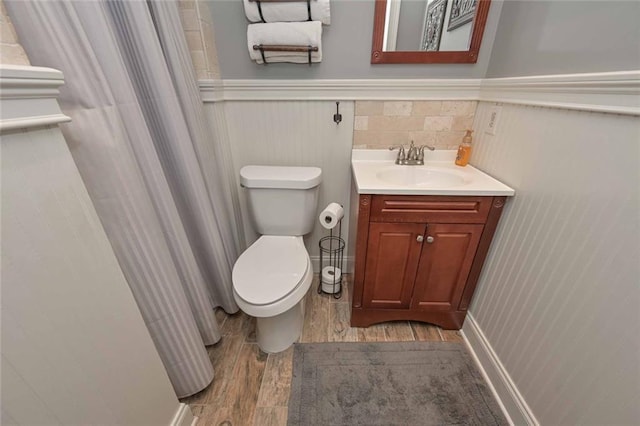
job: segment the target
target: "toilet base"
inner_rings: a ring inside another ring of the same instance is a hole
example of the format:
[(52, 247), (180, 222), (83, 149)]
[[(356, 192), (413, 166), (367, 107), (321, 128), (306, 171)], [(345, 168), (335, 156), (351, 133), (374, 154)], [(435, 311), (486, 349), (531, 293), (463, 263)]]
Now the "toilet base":
[(304, 298), (291, 308), (281, 314), (271, 317), (258, 317), (256, 323), (256, 335), (258, 345), (263, 352), (270, 353), (276, 353), (284, 351), (288, 348), (301, 337), (304, 319)]

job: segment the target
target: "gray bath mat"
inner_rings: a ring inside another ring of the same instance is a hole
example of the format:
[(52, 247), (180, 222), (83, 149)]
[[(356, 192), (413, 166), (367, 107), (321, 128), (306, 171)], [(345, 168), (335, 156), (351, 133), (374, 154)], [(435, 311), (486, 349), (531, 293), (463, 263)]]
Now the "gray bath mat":
[(504, 425), (508, 424), (491, 392), (462, 343), (436, 342), (400, 342), (396, 343), (330, 343), (296, 344), (294, 352), (293, 375), (288, 417), (288, 425), (386, 425)]

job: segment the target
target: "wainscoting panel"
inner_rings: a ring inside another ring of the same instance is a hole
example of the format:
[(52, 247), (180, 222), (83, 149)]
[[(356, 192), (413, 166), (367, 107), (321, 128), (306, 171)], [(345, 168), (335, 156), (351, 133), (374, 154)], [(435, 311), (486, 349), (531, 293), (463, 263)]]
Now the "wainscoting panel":
[(640, 121), (633, 116), (508, 104), (503, 105), (496, 136), (483, 132), (494, 103), (479, 102), (474, 125), (476, 138), (471, 163), (514, 188), (517, 195), (507, 203), (470, 310), (478, 330), (486, 339), (486, 345), (494, 352), (509, 383), (523, 397), (524, 412), (511, 418), (528, 418), (530, 423), (551, 424), (637, 424), (640, 418), (638, 362), (640, 355), (638, 335), (640, 296), (640, 188)]
[(2, 303), (0, 307), (2, 328), (1, 366), (2, 374), (2, 410), (0, 422), (4, 425), (65, 424), (120, 424), (152, 425), (167, 424), (184, 426), (194, 421), (191, 412), (181, 409), (168, 377), (135, 302), (62, 134), (56, 123), (70, 121), (60, 111), (56, 98), (63, 76), (59, 71), (33, 67), (0, 67), (0, 117), (2, 249), (0, 259), (2, 274)]
[[(334, 201), (342, 204), (345, 209), (345, 217), (342, 224), (343, 238), (347, 239), (351, 175), (350, 166), (353, 132), (354, 102), (340, 102), (341, 124), (335, 124), (332, 117), (336, 110), (336, 102), (320, 101), (225, 101), (224, 105), (228, 135), (238, 187), (247, 243), (253, 242), (257, 236), (247, 215), (247, 209), (244, 191), (239, 185), (239, 171), (242, 166), (250, 164), (316, 166), (322, 168), (323, 173), (317, 215), (330, 202)], [(318, 242), (322, 236), (329, 234), (317, 221), (313, 233), (305, 239), (308, 251), (313, 259), (319, 255)], [(208, 103), (206, 111), (212, 111), (212, 104)]]

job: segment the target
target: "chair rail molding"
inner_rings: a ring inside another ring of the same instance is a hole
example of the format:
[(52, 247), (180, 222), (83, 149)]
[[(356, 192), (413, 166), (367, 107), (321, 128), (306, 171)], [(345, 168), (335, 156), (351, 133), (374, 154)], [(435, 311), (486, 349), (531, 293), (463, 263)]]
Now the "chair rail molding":
[(480, 84), (480, 79), (386, 79), (332, 80), (200, 80), (199, 84), (204, 102), (252, 100), (272, 101), (289, 100), (345, 100), (476, 100), (479, 94)]
[(0, 108), (2, 112), (0, 116), (0, 131), (5, 131), (35, 127), (47, 126), (71, 121), (71, 118), (63, 114), (56, 99), (59, 94), (59, 88), (64, 82), (62, 72), (49, 68), (12, 65), (0, 65)]
[(243, 101), (324, 100), (468, 100), (507, 103), (633, 115), (640, 115), (640, 69), (631, 71), (611, 72), (477, 79), (384, 79), (336, 80), (199, 80), (202, 102)]
[(481, 83), (479, 101), (485, 101), (590, 111), (634, 115), (640, 115), (640, 70), (631, 71), (573, 74), (484, 79)]

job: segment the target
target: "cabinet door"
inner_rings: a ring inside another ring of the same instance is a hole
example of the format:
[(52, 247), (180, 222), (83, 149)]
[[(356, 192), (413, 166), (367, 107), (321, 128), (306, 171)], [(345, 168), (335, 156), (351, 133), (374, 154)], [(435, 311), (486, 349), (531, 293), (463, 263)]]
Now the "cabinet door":
[(406, 308), (410, 306), (412, 292), (423, 243), (419, 240), (423, 239), (426, 225), (411, 223), (370, 223), (364, 282), (363, 304), (366, 308)]
[(419, 265), (411, 304), (412, 309), (435, 311), (453, 311), (457, 310), (475, 255), (484, 226), (475, 224), (429, 224), (427, 230)]

